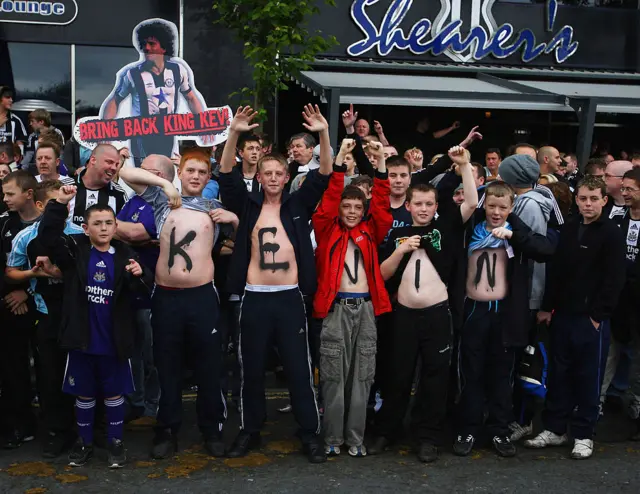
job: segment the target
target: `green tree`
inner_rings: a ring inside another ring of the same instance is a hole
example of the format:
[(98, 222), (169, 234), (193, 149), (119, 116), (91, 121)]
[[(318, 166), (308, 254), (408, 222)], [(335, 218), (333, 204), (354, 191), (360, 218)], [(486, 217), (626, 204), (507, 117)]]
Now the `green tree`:
[[(244, 46), (243, 53), (252, 69), (254, 87), (250, 88), (245, 87), (230, 96), (240, 95), (243, 102), (250, 102), (259, 113), (258, 119), (263, 120), (266, 116), (265, 104), (271, 102), (278, 91), (289, 89), (284, 81), (287, 76), (295, 76), (302, 71), (311, 69), (310, 64), (319, 53), (327, 52), (329, 48), (338, 43), (335, 37), (324, 37), (320, 31), (309, 29), (309, 19), (320, 12), (316, 0), (215, 0), (213, 6), (219, 17), (214, 22), (231, 29)], [(326, 5), (335, 7), (335, 0), (323, 0)]]

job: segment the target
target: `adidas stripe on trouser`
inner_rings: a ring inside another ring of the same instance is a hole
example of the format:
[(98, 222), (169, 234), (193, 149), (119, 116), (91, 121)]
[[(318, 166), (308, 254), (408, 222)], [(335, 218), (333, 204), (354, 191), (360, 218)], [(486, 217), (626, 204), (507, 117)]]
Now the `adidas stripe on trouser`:
[(161, 392), (157, 417), (158, 423), (157, 430), (170, 429), (175, 433), (179, 430), (182, 420), (182, 377), (183, 363), (188, 363), (193, 370), (198, 390), (196, 406), (198, 425), (205, 440), (220, 435), (226, 415), (226, 404), (221, 393), (220, 382), (222, 356), (220, 332), (216, 329), (219, 313), (218, 296), (212, 282), (198, 287), (185, 289), (169, 289), (156, 286), (152, 296), (152, 317), (154, 361), (157, 369)]
[(245, 291), (241, 305), (239, 355), (242, 379), (241, 387), (242, 419), (241, 429), (251, 434), (260, 431), (266, 412), (265, 387), (265, 361), (268, 345), (275, 340), (286, 376), (291, 397), (292, 410), (301, 430), (303, 443), (319, 433), (320, 423), (314, 390), (307, 337), (307, 323), (302, 293), (296, 288), (269, 293)]

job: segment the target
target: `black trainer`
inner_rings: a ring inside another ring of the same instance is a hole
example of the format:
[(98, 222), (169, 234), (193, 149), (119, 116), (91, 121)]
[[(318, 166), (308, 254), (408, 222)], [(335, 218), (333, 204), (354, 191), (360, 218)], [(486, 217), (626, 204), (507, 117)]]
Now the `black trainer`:
[(178, 451), (177, 437), (168, 430), (165, 430), (156, 432), (153, 441), (150, 455), (152, 459), (156, 459), (160, 460), (169, 458)]
[(204, 445), (205, 449), (209, 455), (213, 457), (220, 458), (225, 456), (225, 445), (220, 436), (208, 438), (204, 440)]
[(468, 435), (464, 437), (459, 435), (454, 443), (453, 448), (453, 453), (458, 456), (468, 456), (471, 452), (475, 443), (475, 439), (473, 435)]
[(430, 463), (435, 462), (438, 458), (438, 450), (436, 446), (426, 442), (421, 443), (418, 451), (417, 456), (420, 461), (424, 463)]
[(505, 457), (512, 457), (516, 455), (516, 448), (514, 444), (510, 440), (509, 436), (495, 436), (492, 441), (495, 449), (500, 456)]
[(93, 455), (93, 447), (91, 444), (87, 445), (84, 444), (83, 439), (79, 437), (76, 441), (71, 450), (68, 457), (69, 465), (75, 467), (79, 467), (83, 466), (90, 460)]
[(77, 436), (70, 432), (65, 433), (63, 432), (49, 432), (46, 436), (45, 440), (42, 446), (42, 456), (45, 458), (55, 458), (59, 456), (73, 445)]
[(243, 457), (247, 455), (250, 450), (258, 448), (261, 443), (261, 437), (259, 433), (248, 433), (244, 431), (240, 431), (229, 450), (227, 452), (227, 457), (234, 458)]
[(126, 454), (124, 446), (122, 441), (117, 439), (112, 439), (109, 444), (107, 449), (108, 453), (107, 461), (108, 467), (112, 469), (121, 468), (125, 465), (126, 461)]
[(318, 436), (314, 436), (308, 443), (303, 444), (303, 451), (307, 456), (309, 463), (323, 463), (327, 461), (327, 457), (325, 452), (323, 443)]
[(16, 429), (11, 432), (6, 436), (5, 441), (3, 445), (4, 449), (16, 449), (20, 447), (23, 443), (33, 441), (35, 437), (33, 433), (28, 432), (24, 432)]
[(377, 455), (381, 454), (386, 451), (391, 442), (387, 438), (380, 436), (374, 438), (373, 444), (368, 445), (367, 450), (368, 455)]

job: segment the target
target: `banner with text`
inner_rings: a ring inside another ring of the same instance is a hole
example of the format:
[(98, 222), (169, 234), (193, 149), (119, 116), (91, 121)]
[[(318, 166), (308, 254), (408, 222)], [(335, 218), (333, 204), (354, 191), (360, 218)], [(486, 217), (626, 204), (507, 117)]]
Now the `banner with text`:
[(230, 106), (208, 108), (200, 92), (196, 89), (192, 70), (186, 62), (177, 56), (179, 39), (177, 28), (174, 23), (161, 19), (149, 19), (138, 24), (133, 31), (133, 44), (140, 54), (139, 60), (125, 66), (118, 71), (114, 88), (104, 101), (98, 116), (83, 118), (77, 121), (74, 130), (74, 137), (82, 145), (92, 149), (100, 143), (109, 142), (119, 148), (128, 147), (137, 167), (149, 154), (161, 154), (173, 158), (179, 154), (179, 140), (192, 139), (201, 147), (218, 145), (227, 139), (228, 127), (233, 115)]

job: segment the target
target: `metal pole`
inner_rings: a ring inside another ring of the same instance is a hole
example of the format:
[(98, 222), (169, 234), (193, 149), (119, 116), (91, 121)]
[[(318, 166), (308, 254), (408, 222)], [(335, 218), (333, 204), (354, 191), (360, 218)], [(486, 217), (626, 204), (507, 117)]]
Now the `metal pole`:
[(338, 144), (338, 133), (340, 118), (340, 88), (331, 88), (329, 89), (325, 89), (326, 97), (328, 105), (328, 117), (330, 136), (330, 141), (331, 145), (337, 154)]
[(590, 156), (597, 109), (597, 101), (592, 98), (584, 98), (578, 99), (570, 98), (569, 102), (576, 112), (578, 117), (579, 125), (577, 140), (577, 147), (576, 152), (580, 170), (583, 171)]
[(76, 45), (72, 44), (70, 47), (71, 81), (71, 121), (72, 135), (76, 120), (76, 62), (75, 51)]

